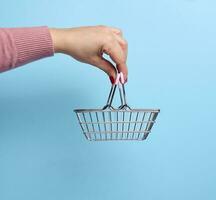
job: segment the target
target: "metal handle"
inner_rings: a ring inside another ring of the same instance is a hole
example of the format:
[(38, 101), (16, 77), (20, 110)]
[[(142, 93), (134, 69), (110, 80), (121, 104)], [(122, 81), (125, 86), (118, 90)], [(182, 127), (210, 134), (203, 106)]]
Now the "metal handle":
[(129, 109), (131, 108), (127, 105), (126, 100), (126, 96), (124, 84), (124, 77), (122, 72), (118, 73), (117, 74), (116, 79), (114, 83), (112, 84), (110, 92), (108, 98), (106, 105), (103, 108), (103, 110), (108, 109), (114, 109), (112, 105), (113, 98), (116, 90), (117, 85), (118, 85), (119, 91), (120, 96), (121, 104), (118, 109)]

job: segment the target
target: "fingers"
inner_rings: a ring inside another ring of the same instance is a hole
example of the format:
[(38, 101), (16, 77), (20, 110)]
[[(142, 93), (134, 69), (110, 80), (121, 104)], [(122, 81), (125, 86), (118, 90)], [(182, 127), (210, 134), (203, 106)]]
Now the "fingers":
[(115, 37), (120, 45), (125, 55), (125, 56), (127, 60), (128, 49), (128, 45), (126, 40), (122, 37), (118, 35), (115, 35)]
[(111, 29), (114, 34), (114, 36), (119, 43), (123, 50), (126, 56), (126, 60), (127, 59), (128, 49), (128, 45), (127, 41), (123, 38), (123, 34), (121, 30), (120, 29), (111, 27)]
[[(128, 46), (127, 41), (123, 38), (123, 34), (121, 30), (117, 28), (113, 27), (109, 27), (110, 29), (114, 34), (113, 34), (116, 41), (115, 43), (119, 43), (118, 44), (114, 44), (114, 42), (111, 43), (111, 45), (106, 48), (104, 52), (107, 53), (116, 64), (116, 66), (119, 72), (122, 72), (125, 78), (125, 81), (127, 81), (127, 78), (128, 72), (126, 63), (128, 51)], [(120, 45), (120, 49), (119, 47)]]
[(117, 28), (111, 27), (110, 26), (110, 30), (114, 33), (122, 37), (123, 37), (123, 34), (121, 30)]
[[(100, 46), (99, 52), (96, 58), (95, 56), (90, 64), (97, 66), (98, 67), (107, 73), (112, 80), (115, 80), (116, 76), (116, 69), (118, 72), (122, 72), (124, 76), (125, 82), (127, 81), (128, 72), (126, 63), (128, 50), (128, 46), (127, 41), (123, 38), (123, 34), (121, 30), (113, 27), (100, 26), (98, 27), (102, 34), (103, 38), (102, 46)], [(114, 63), (115, 61), (116, 67), (110, 62), (102, 57), (103, 53), (105, 53), (110, 56), (110, 57)]]
[(123, 73), (125, 80), (126, 81), (127, 81), (127, 77), (128, 73), (126, 62), (127, 56), (121, 46), (120, 46), (119, 42), (115, 41), (116, 42), (110, 43), (104, 46), (103, 51), (104, 53), (108, 54), (111, 58), (116, 64), (117, 69), (118, 71)]

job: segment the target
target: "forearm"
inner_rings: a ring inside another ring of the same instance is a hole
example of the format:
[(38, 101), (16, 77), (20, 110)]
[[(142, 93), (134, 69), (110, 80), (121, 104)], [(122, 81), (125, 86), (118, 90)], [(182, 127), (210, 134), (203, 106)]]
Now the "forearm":
[(44, 26), (44, 27), (21, 28), (0, 28), (0, 72), (6, 71), (25, 64), (45, 57), (52, 56), (54, 53), (54, 49), (52, 39), (48, 28)]

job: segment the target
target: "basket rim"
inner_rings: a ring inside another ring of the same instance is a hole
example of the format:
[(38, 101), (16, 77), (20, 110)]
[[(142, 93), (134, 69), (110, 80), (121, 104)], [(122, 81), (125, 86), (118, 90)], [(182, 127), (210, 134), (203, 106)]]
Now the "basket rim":
[(111, 110), (104, 109), (106, 110), (100, 109), (74, 109), (74, 112), (78, 113), (87, 112), (146, 112), (159, 113), (160, 111), (160, 109), (132, 109), (128, 110), (120, 109), (111, 109), (113, 110), (109, 109)]

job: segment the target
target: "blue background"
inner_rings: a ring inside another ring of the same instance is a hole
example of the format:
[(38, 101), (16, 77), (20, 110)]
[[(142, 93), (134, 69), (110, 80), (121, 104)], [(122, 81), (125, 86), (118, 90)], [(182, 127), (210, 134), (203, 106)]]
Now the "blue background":
[(161, 108), (157, 122), (147, 140), (143, 142), (99, 142), (93, 143), (85, 141), (72, 109), (102, 107), (106, 100), (110, 86), (107, 78), (103, 72), (76, 61), (67, 56), (61, 55), (41, 60), (0, 75), (0, 200), (67, 200), (71, 199), (86, 200), (144, 200), (180, 200), (203, 199), (216, 200), (216, 162), (215, 158), (216, 146), (215, 142), (216, 136), (215, 124), (216, 102), (215, 86), (216, 60), (216, 3), (212, 0), (163, 0), (103, 1), (95, 0), (87, 1), (83, 0), (77, 1), (68, 0), (54, 1), (33, 1), (22, 0), (18, 1), (1, 1), (0, 27), (29, 26), (47, 25), (51, 27), (69, 27), (102, 24), (121, 28), (129, 44), (129, 80), (127, 87), (128, 101), (132, 107), (153, 108)]

